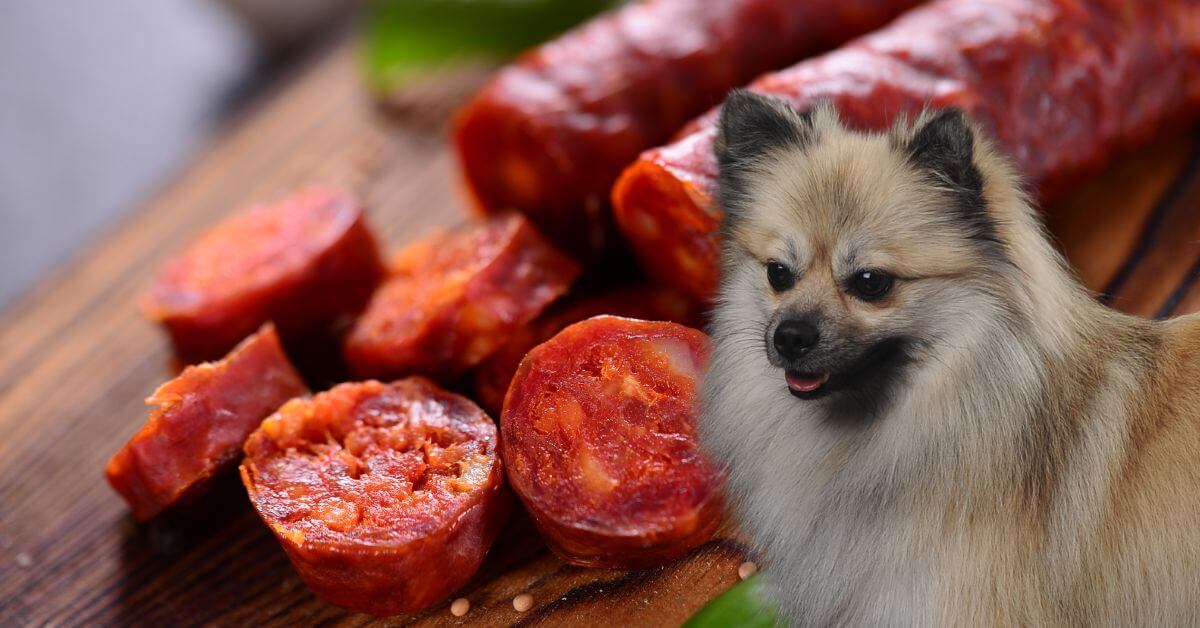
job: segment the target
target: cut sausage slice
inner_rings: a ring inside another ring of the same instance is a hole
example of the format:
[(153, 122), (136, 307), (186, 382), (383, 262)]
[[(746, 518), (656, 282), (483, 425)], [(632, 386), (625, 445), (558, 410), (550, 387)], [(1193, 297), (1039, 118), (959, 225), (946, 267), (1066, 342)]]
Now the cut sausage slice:
[(171, 506), (201, 494), (221, 472), (231, 470), (241, 457), (243, 442), (262, 420), (289, 399), (307, 393), (306, 387), (287, 359), (274, 328), (269, 325), (245, 340), (226, 357), (218, 362), (188, 367), (176, 378), (162, 385), (145, 401), (157, 406), (146, 423), (109, 462), (105, 472), (111, 485), (129, 504), (136, 518), (144, 522)]
[(220, 355), (268, 320), (274, 321), (284, 340), (303, 342), (306, 335), (322, 332), (359, 312), (385, 273), (376, 240), (366, 223), (360, 205), (346, 193), (315, 187), (255, 208), (216, 225), (164, 266), (142, 304), (144, 316), (165, 326), (180, 356), (186, 359), (209, 359)]
[(708, 340), (702, 332), (676, 324), (602, 316), (574, 324), (530, 352), (522, 363), (509, 390), (501, 418), (502, 454), (512, 485), (552, 550), (572, 564), (616, 568), (646, 568), (669, 562), (708, 540), (718, 526), (722, 510), (722, 474), (698, 447), (698, 385), (707, 360)]
[(294, 399), (265, 420), (246, 442), (242, 478), (257, 512), (276, 535), (302, 579), (316, 593), (338, 606), (382, 616), (415, 611), (439, 601), (464, 584), (479, 566), (508, 513), (511, 500), (503, 485), (495, 425), (476, 405), (419, 377), (386, 384), (375, 381), (339, 385), (310, 399)]
[(603, 292), (570, 297), (556, 304), (530, 324), (517, 329), (497, 351), (474, 370), (475, 400), (493, 416), (499, 416), (505, 395), (521, 361), (532, 348), (547, 340), (569, 325), (596, 316), (606, 314), (648, 320), (669, 321), (691, 326), (700, 326), (702, 317), (699, 305), (694, 300), (675, 290), (656, 286), (640, 285), (613, 289)]
[(433, 234), (401, 251), (392, 262), (392, 277), (380, 287), (345, 339), (344, 354), (350, 369), (358, 376), (385, 378), (421, 373), (443, 380), (454, 377), (491, 355), (515, 330), (528, 323), (565, 292), (580, 272), (579, 265), (544, 241), (528, 221), (516, 213), (494, 217), (483, 224)]

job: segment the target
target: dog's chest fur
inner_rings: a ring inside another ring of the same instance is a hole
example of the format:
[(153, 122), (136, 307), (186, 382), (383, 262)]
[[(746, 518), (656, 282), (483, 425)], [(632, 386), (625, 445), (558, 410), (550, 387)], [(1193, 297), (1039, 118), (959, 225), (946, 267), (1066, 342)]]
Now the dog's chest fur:
[[(1079, 549), (1093, 537), (1108, 506), (1111, 452), (1102, 450), (1125, 440), (1125, 401), (1136, 386), (1130, 365), (1114, 364), (1066, 380), (1046, 374), (1028, 335), (982, 326), (963, 336), (965, 352), (941, 356), (932, 366), (912, 375), (888, 412), (866, 425), (840, 425), (782, 391), (770, 366), (746, 351), (737, 351), (738, 335), (723, 333), (722, 312), (718, 312), (703, 429), (708, 443), (722, 459), (732, 462), (729, 489), (744, 529), (765, 551), (768, 576), (786, 613), (799, 625), (952, 625), (962, 623), (1028, 624), (1062, 614), (1078, 616), (1071, 587), (1094, 560)], [(1087, 425), (1072, 431), (1064, 412), (1090, 416)], [(1030, 433), (1029, 424), (1063, 425), (1057, 433)], [(1050, 560), (1057, 566), (1053, 576), (1043, 568)], [(1083, 390), (1110, 392), (1090, 399)], [(1080, 357), (1067, 355), (1062, 363), (1078, 362)]]
[[(886, 428), (866, 439), (808, 416), (778, 417), (780, 428), (733, 446), (739, 464), (730, 477), (730, 493), (741, 496), (740, 510), (746, 531), (763, 546), (777, 597), (798, 625), (931, 625), (968, 617), (999, 619), (1000, 600), (976, 599), (979, 591), (1038, 585), (1038, 574), (1016, 574), (1016, 564), (1027, 564), (1033, 525), (1024, 527), (1011, 516), (997, 516), (992, 505), (973, 504), (965, 485), (1007, 480), (963, 477), (963, 466), (946, 450), (920, 448), (909, 438), (889, 433)], [(895, 412), (941, 412), (935, 404), (915, 402)], [(1003, 611), (1028, 617), (1042, 615), (1034, 609), (1009, 608)], [(1014, 503), (1000, 508), (1021, 510), (1029, 505)], [(897, 454), (911, 445), (911, 455)]]
[[(1137, 356), (1074, 372), (1073, 379), (1040, 375), (1040, 393), (1031, 392), (1023, 402), (986, 382), (1011, 382), (1025, 366), (1007, 357), (976, 365), (952, 364), (915, 378), (891, 412), (865, 428), (830, 425), (769, 383), (767, 368), (726, 368), (730, 353), (716, 351), (714, 364), (720, 373), (736, 375), (719, 383), (711, 370), (709, 388), (730, 393), (711, 400), (704, 427), (706, 439), (720, 457), (733, 462), (728, 487), (744, 530), (763, 551), (768, 581), (787, 617), (797, 625), (1123, 625), (1181, 625), (1198, 618), (1194, 596), (1200, 593), (1195, 548), (1182, 551), (1160, 543), (1171, 528), (1159, 532), (1121, 520), (1123, 482), (1128, 484), (1135, 437), (1130, 419), (1147, 402), (1145, 374)], [(1087, 419), (1057, 433), (1029, 431), (1028, 424), (1071, 425), (1071, 416)], [(1158, 503), (1163, 493), (1150, 488), (1131, 490)], [(1174, 516), (1195, 506), (1169, 504)], [(1078, 364), (1083, 357), (1071, 355), (1063, 363)]]

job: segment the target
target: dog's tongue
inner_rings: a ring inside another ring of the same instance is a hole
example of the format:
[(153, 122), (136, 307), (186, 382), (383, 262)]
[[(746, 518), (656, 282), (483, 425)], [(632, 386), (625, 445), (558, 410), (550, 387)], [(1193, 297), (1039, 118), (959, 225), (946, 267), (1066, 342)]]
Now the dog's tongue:
[(786, 374), (786, 380), (789, 388), (796, 391), (805, 393), (812, 392), (820, 388), (829, 378), (829, 374), (825, 373), (815, 376), (788, 371)]

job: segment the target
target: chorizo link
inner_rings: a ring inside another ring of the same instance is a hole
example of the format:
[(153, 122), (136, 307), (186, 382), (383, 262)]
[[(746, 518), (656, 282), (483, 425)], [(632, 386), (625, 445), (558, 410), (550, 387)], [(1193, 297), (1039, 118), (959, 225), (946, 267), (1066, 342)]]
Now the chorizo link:
[(458, 115), (455, 138), (460, 163), (479, 206), (487, 212), (512, 208), (526, 212), (546, 235), (572, 253), (583, 257), (606, 248), (612, 231), (607, 205), (609, 189), (621, 170), (642, 150), (667, 140), (682, 124), (720, 101), (726, 91), (768, 71), (830, 48), (881, 25), (919, 0), (648, 0), (624, 6), (524, 55), (493, 78)]
[[(888, 26), (825, 55), (763, 77), (749, 85), (752, 91), (784, 99), (803, 111), (822, 99), (833, 102), (845, 122), (860, 129), (882, 129), (899, 114), (915, 115), (923, 106), (959, 106), (992, 133), (1043, 202), (1055, 199), (1076, 179), (1103, 166), (1115, 152), (1149, 138), (1168, 122), (1197, 114), (1200, 104), (1200, 3), (1190, 0), (938, 0), (908, 12)], [(687, 127), (674, 143), (647, 151), (621, 175), (612, 193), (616, 221), (647, 270), (664, 282), (705, 300), (713, 295), (718, 271), (720, 210), (711, 202), (717, 167), (712, 152), (716, 112), (710, 112)]]

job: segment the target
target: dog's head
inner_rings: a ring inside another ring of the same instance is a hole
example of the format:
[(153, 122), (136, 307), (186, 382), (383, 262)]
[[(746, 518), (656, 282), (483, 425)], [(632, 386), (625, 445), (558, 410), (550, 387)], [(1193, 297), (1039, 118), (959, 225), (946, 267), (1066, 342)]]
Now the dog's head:
[(987, 145), (959, 110), (928, 111), (911, 124), (900, 122), (890, 132), (870, 134), (846, 129), (828, 105), (802, 114), (780, 101), (738, 90), (728, 98), (721, 113), (716, 151), (719, 163), (719, 201), (726, 214), (724, 275), (714, 331), (743, 337), (742, 342), (725, 345), (739, 351), (760, 351), (779, 378), (778, 385), (806, 403), (826, 403), (857, 418), (871, 413), (940, 347), (953, 350), (955, 344), (1008, 315), (998, 278), (1011, 271), (1010, 253), (986, 198)]

